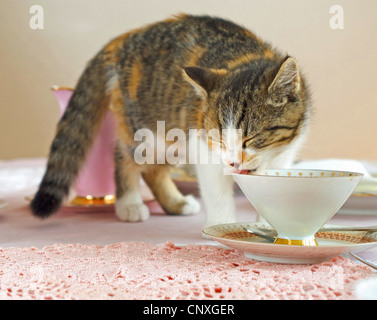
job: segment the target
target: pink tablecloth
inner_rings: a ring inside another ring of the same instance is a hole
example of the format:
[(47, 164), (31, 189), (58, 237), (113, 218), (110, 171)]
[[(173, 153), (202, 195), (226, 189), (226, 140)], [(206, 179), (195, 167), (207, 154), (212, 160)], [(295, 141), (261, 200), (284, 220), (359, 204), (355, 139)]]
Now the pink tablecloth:
[[(141, 223), (121, 223), (117, 219), (113, 210), (107, 210), (92, 212), (75, 212), (67, 210), (63, 210), (49, 219), (41, 220), (34, 218), (28, 208), (29, 201), (25, 198), (32, 196), (36, 190), (44, 171), (45, 159), (22, 159), (24, 160), (0, 161), (0, 200), (6, 201), (8, 205), (0, 210), (0, 247), (20, 246), (35, 246), (40, 248), (57, 242), (64, 243), (76, 242), (89, 244), (104, 245), (122, 241), (145, 241), (155, 244), (161, 244), (168, 240), (178, 244), (213, 244), (213, 241), (203, 239), (201, 235), (201, 229), (205, 221), (205, 214), (203, 209), (198, 215), (177, 217), (165, 215), (158, 206), (151, 204), (152, 210), (150, 219)], [(362, 226), (363, 225), (377, 225), (377, 197), (369, 198), (365, 197), (353, 197), (344, 206), (346, 212), (352, 211), (359, 214), (337, 214), (328, 222), (333, 224)], [(244, 196), (240, 195), (236, 198), (238, 221), (256, 221), (256, 211)]]
[[(56, 244), (71, 244), (76, 243), (103, 246), (122, 242), (135, 241), (149, 243), (155, 245), (160, 245), (169, 241), (177, 245), (197, 244), (204, 245), (218, 245), (213, 241), (204, 239), (200, 233), (205, 220), (204, 209), (197, 216), (166, 216), (158, 206), (151, 206), (152, 210), (150, 219), (141, 223), (123, 223), (118, 220), (113, 210), (106, 210), (94, 212), (77, 212), (66, 210), (62, 210), (52, 217), (42, 221), (33, 217), (28, 207), (29, 202), (24, 198), (33, 195), (44, 171), (45, 159), (25, 159), (27, 160), (0, 161), (0, 200), (6, 201), (8, 205), (0, 210), (0, 248), (19, 247), (26, 248), (35, 247), (39, 249)], [(369, 198), (367, 214), (362, 214), (362, 199), (358, 199), (358, 208), (354, 208), (358, 214), (336, 214), (329, 223), (343, 225), (377, 225), (377, 217), (370, 208), (377, 208), (377, 196), (374, 205)], [(239, 221), (255, 221), (256, 213), (251, 205), (244, 196), (240, 195), (236, 198), (237, 208), (237, 214)], [(362, 252), (359, 255), (368, 259), (377, 262), (377, 248)]]

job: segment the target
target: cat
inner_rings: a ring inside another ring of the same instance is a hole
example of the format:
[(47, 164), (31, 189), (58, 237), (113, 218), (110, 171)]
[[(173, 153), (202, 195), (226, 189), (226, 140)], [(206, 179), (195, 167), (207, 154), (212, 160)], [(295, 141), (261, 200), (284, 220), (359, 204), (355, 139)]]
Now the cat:
[(190, 129), (203, 129), (208, 132), (212, 129), (236, 129), (242, 133), (234, 145), (238, 146), (231, 158), (226, 147), (232, 142), (231, 135), (222, 134), (218, 139), (206, 139), (199, 137), (198, 152), (205, 150), (223, 155), (221, 164), (197, 164), (197, 178), (207, 217), (205, 225), (236, 222), (232, 175), (224, 174), (224, 168), (236, 173), (257, 174), (268, 168), (285, 168), (291, 165), (306, 135), (311, 115), (310, 95), (307, 85), (295, 59), (280, 52), (248, 30), (232, 22), (216, 17), (181, 14), (124, 34), (110, 41), (88, 64), (80, 78), (65, 113), (58, 124), (56, 135), (51, 146), (46, 171), (36, 194), (31, 203), (31, 210), (36, 217), (45, 218), (58, 211), (77, 175), (105, 114), (110, 107), (117, 120), (117, 140), (114, 157), (115, 165), (116, 200), (115, 209), (117, 217), (123, 221), (143, 221), (149, 217), (148, 207), (144, 204), (140, 192), (140, 176), (143, 178), (166, 213), (179, 215), (194, 214), (201, 210), (198, 201), (191, 195), (182, 195), (172, 180), (168, 164), (155, 164), (139, 165), (135, 163), (133, 154), (137, 145), (133, 136), (138, 129), (147, 128), (156, 133), (156, 121), (165, 121), (166, 129), (179, 128), (188, 134)]

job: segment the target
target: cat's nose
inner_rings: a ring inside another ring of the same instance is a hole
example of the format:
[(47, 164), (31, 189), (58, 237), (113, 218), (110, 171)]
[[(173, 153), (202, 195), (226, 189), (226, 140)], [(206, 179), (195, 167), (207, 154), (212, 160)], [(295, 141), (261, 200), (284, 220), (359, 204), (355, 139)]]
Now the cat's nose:
[(229, 163), (229, 165), (236, 168), (237, 169), (240, 167), (241, 163), (235, 162), (231, 162), (233, 163)]

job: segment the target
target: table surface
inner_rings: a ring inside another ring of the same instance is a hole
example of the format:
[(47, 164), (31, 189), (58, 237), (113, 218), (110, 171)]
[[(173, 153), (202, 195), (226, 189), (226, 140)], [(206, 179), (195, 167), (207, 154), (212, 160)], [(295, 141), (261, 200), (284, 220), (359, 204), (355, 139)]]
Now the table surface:
[[(136, 223), (125, 223), (118, 220), (112, 208), (91, 212), (78, 212), (68, 209), (62, 210), (50, 218), (43, 220), (33, 217), (28, 206), (29, 202), (25, 197), (32, 196), (35, 192), (44, 170), (45, 159), (21, 159), (9, 161), (0, 161), (0, 200), (6, 201), (8, 205), (0, 209), (0, 247), (35, 247), (40, 248), (57, 243), (77, 243), (99, 245), (103, 245), (126, 241), (139, 241), (160, 244), (170, 241), (177, 245), (194, 244), (218, 245), (214, 241), (203, 238), (201, 232), (205, 219), (204, 208), (199, 214), (191, 216), (166, 216), (159, 207), (151, 204), (151, 216), (147, 221)], [(377, 225), (377, 197), (362, 197), (353, 199), (347, 205), (347, 214), (338, 213), (328, 222), (332, 224), (358, 226)], [(243, 195), (236, 196), (237, 215), (238, 221), (256, 222), (256, 213), (253, 207)], [(358, 253), (361, 257), (377, 263), (377, 247)], [(355, 214), (350, 214), (350, 206)], [(362, 203), (366, 203), (365, 208)]]

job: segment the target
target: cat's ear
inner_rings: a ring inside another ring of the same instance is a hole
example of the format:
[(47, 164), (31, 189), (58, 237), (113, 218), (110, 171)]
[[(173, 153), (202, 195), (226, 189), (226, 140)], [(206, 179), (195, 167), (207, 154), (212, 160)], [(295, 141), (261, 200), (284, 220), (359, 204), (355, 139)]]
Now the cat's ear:
[(218, 69), (209, 69), (197, 67), (183, 67), (183, 75), (186, 81), (188, 81), (196, 90), (200, 94), (208, 95), (216, 86), (220, 82), (222, 78), (227, 72), (226, 70), (222, 69), (216, 70)]
[(288, 57), (282, 64), (277, 74), (268, 89), (268, 93), (276, 93), (280, 95), (294, 95), (298, 93), (300, 89), (300, 75), (299, 71), (298, 66), (294, 58)]

